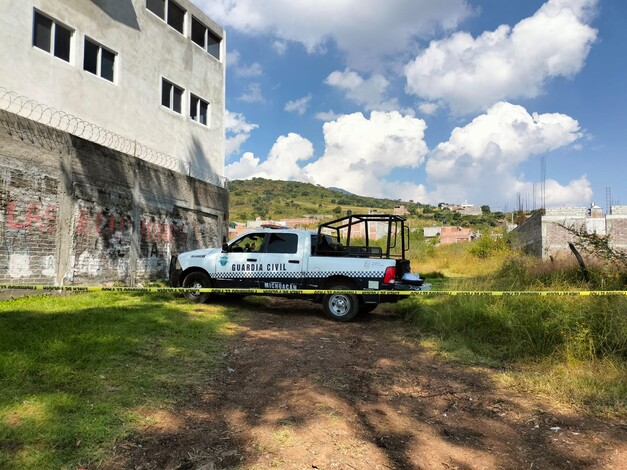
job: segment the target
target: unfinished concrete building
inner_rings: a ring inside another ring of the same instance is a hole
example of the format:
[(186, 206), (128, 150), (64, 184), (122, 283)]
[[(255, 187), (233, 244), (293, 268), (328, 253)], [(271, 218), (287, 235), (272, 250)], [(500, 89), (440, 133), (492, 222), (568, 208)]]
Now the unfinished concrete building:
[(546, 259), (572, 256), (568, 243), (576, 241), (576, 237), (567, 228), (578, 230), (584, 229), (589, 233), (595, 233), (601, 235), (609, 235), (613, 248), (627, 251), (627, 206), (611, 206), (609, 214), (604, 214), (602, 208), (594, 205), (590, 208), (580, 207), (550, 208), (537, 212), (514, 230), (516, 242), (527, 252)]
[(0, 0), (0, 55), (3, 65), (0, 69), (0, 283), (60, 285), (64, 284), (127, 283), (166, 279), (170, 255), (204, 246), (219, 246), (228, 233), (228, 196), (224, 171), (225, 31), (188, 0), (25, 0), (19, 2)]

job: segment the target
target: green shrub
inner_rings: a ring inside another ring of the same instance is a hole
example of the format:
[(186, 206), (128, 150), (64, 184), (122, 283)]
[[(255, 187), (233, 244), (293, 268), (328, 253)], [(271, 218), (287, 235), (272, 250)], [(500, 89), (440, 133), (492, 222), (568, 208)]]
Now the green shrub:
[(469, 248), (469, 253), (478, 258), (485, 259), (497, 253), (509, 251), (509, 244), (506, 238), (502, 236), (494, 237), (490, 235), (483, 235), (473, 242)]

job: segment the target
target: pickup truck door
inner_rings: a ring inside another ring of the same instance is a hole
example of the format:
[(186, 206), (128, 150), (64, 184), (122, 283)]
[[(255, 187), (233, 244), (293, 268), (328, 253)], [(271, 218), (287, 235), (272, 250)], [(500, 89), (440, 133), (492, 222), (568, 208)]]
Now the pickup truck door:
[(302, 285), (303, 255), (298, 245), (299, 239), (298, 234), (277, 232), (250, 232), (237, 239), (230, 244), (227, 250), (220, 253), (216, 267), (216, 287), (233, 288), (299, 289)]
[(286, 233), (279, 231), (267, 233), (262, 260), (263, 266), (263, 270), (260, 277), (260, 287), (267, 289), (298, 289), (302, 288), (303, 255), (304, 249), (299, 249), (299, 236), (294, 233)]
[(227, 249), (220, 253), (216, 265), (216, 286), (223, 288), (258, 288), (260, 275), (263, 271), (262, 257), (266, 233), (260, 232), (252, 232), (246, 234), (232, 242)]

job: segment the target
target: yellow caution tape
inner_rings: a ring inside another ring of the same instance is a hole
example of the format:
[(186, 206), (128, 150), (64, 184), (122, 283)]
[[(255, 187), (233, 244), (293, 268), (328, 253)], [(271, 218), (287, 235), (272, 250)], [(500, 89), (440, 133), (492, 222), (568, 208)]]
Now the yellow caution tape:
[(92, 286), (53, 286), (9, 284), (0, 284), (0, 290), (58, 291), (85, 292), (155, 292), (180, 293), (191, 292), (253, 295), (257, 294), (296, 295), (323, 295), (341, 293), (359, 295), (376, 295), (407, 296), (430, 295), (449, 295), (454, 296), (458, 295), (473, 296), (627, 296), (627, 290), (618, 291), (614, 290), (608, 291), (493, 291), (467, 290), (427, 290), (423, 291), (405, 290), (345, 290), (323, 289), (284, 289), (226, 288), (183, 288), (161, 287), (114, 287)]

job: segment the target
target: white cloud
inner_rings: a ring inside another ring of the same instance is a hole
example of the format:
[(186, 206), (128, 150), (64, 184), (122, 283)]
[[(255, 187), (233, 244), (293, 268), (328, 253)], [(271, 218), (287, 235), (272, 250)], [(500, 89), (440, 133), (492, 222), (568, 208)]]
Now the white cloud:
[(239, 66), (235, 68), (235, 73), (238, 77), (245, 78), (257, 77), (262, 75), (263, 71), (262, 66), (256, 62), (249, 65), (243, 66)]
[(440, 107), (439, 103), (428, 102), (424, 102), (419, 104), (418, 109), (424, 114), (428, 115), (432, 115), (436, 113)]
[(238, 64), (241, 59), (241, 55), (239, 51), (235, 50), (231, 50), (233, 51), (229, 51), (226, 55), (226, 63), (228, 68), (234, 67)]
[(281, 40), (277, 40), (273, 41), (272, 46), (276, 53), (281, 56), (285, 55), (285, 54), (287, 50), (287, 44), (285, 41)]
[(382, 75), (378, 74), (373, 74), (370, 78), (365, 79), (359, 74), (348, 69), (343, 72), (337, 71), (332, 72), (324, 81), (328, 85), (337, 88), (345, 93), (346, 98), (362, 106), (369, 111), (373, 110), (388, 111), (397, 110), (399, 106), (397, 99), (386, 99), (386, 93), (390, 82)]
[(331, 110), (324, 112), (318, 112), (315, 116), (316, 119), (324, 121), (330, 121), (335, 120), (341, 116), (342, 115), (338, 114)]
[(243, 78), (248, 78), (257, 77), (263, 74), (263, 70), (261, 65), (256, 62), (249, 65), (242, 64), (241, 59), (241, 55), (239, 51), (234, 50), (227, 53), (227, 70), (233, 70), (236, 76)]
[(306, 111), (308, 107), (310, 101), (312, 97), (310, 94), (304, 97), (296, 100), (286, 102), (284, 110), (288, 112), (294, 112), (299, 115), (303, 115)]
[[(383, 197), (394, 197), (398, 192), (398, 183), (387, 180), (390, 174), (396, 168), (416, 168), (422, 163), (428, 148), (424, 140), (425, 121), (409, 116), (403, 116), (397, 112), (381, 112), (373, 111), (368, 119), (361, 112), (342, 116), (335, 121), (325, 123), (323, 127), (325, 143), (325, 152), (323, 156), (303, 168), (303, 173), (308, 180), (324, 186), (340, 187), (356, 194)], [(410, 193), (402, 195), (408, 199), (417, 200), (420, 189), (416, 185)]]
[(281, 41), (294, 41), (303, 44), (310, 53), (324, 50), (326, 41), (333, 40), (340, 50), (346, 53), (349, 66), (359, 68), (380, 66), (380, 59), (406, 49), (415, 37), (425, 37), (442, 30), (451, 30), (472, 13), (467, 0), (390, 0), (383, 2), (379, 0), (319, 0), (315, 2), (308, 0), (198, 0), (198, 4), (208, 15), (222, 25), (253, 35), (273, 35)]
[(240, 113), (234, 113), (227, 110), (226, 109), (224, 125), (225, 123), (226, 141), (226, 153), (227, 157), (235, 153), (239, 152), (242, 144), (250, 137), (250, 133), (255, 129), (258, 128), (258, 124), (248, 123), (244, 115)]
[(475, 39), (468, 33), (458, 32), (443, 40), (434, 41), (405, 67), (407, 82), (407, 92), (431, 101), (446, 102), (454, 113), (462, 114), (483, 109), (500, 100), (525, 97), (530, 98), (541, 94), (547, 79), (557, 77), (572, 77), (580, 71), (598, 32), (587, 24), (593, 13), (598, 0), (549, 0), (532, 16), (521, 21), (512, 28), (504, 24), (494, 31), (485, 32)]
[(570, 181), (567, 186), (563, 186), (554, 180), (547, 180), (545, 184), (546, 202), (547, 206), (574, 206), (589, 205), (592, 200), (593, 192), (591, 188), (590, 183), (586, 175), (578, 179)]
[(340, 116), (337, 120), (324, 124), (325, 153), (312, 163), (304, 163), (313, 156), (313, 147), (310, 142), (297, 134), (280, 137), (272, 148), (267, 159), (263, 161), (251, 154), (245, 154), (240, 161), (226, 167), (226, 175), (232, 179), (243, 179), (255, 177), (298, 180), (329, 186), (340, 187), (356, 194), (380, 197), (423, 200), (425, 196), (425, 188), (421, 185), (390, 180), (390, 173), (397, 168), (416, 168), (422, 163), (428, 150), (424, 139), (425, 121), (410, 116), (403, 116), (397, 112), (379, 112), (373, 111), (368, 119), (361, 113)]
[(309, 159), (313, 154), (313, 146), (311, 142), (297, 134), (290, 133), (286, 136), (280, 136), (273, 146), (266, 160), (261, 162), (260, 158), (256, 157), (250, 152), (245, 153), (239, 161), (226, 166), (225, 171), (226, 176), (231, 179), (247, 179), (255, 177), (261, 177), (269, 179), (282, 180), (291, 180), (298, 179), (302, 171), (299, 162)]
[[(452, 202), (467, 201), (477, 203), (489, 203), (513, 201), (517, 194), (531, 194), (533, 183), (524, 180), (524, 176), (520, 174), (519, 165), (535, 155), (541, 155), (561, 147), (572, 144), (583, 136), (577, 121), (563, 114), (529, 114), (523, 107), (501, 102), (491, 107), (486, 113), (476, 118), (464, 127), (454, 129), (448, 141), (441, 143), (429, 154), (426, 166), (428, 180), (435, 188), (430, 194), (431, 202), (445, 201)], [(546, 204), (579, 203), (587, 203), (591, 195), (590, 185), (587, 178), (583, 177), (564, 186), (553, 180), (546, 180)]]
[(225, 176), (232, 180), (249, 179), (256, 176), (260, 161), (260, 159), (251, 152), (245, 152), (239, 161), (230, 164), (225, 167)]
[(260, 103), (265, 102), (261, 91), (261, 85), (258, 83), (250, 83), (245, 90), (237, 99), (249, 103)]

